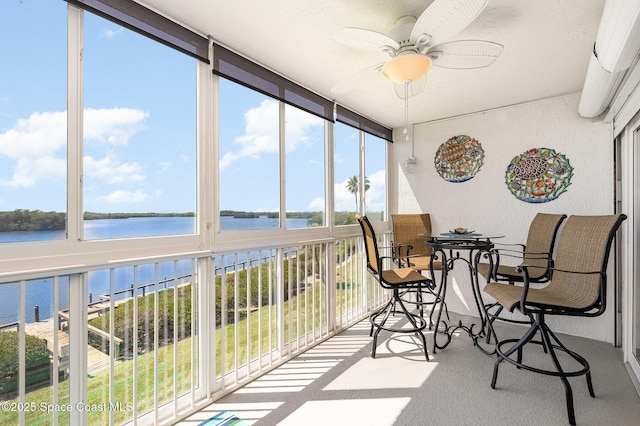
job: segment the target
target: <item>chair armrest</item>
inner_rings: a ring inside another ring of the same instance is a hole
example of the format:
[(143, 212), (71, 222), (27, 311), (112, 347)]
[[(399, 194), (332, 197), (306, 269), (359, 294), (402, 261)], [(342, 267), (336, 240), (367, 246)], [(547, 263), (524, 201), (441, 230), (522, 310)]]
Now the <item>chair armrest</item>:
[(392, 243), (392, 254), (396, 263), (401, 267), (409, 266), (409, 259), (408, 261), (410, 251), (414, 248), (412, 244), (396, 243)]
[(521, 250), (519, 250), (524, 252), (526, 249), (526, 245), (517, 243), (503, 243), (495, 242), (494, 245), (494, 247), (520, 247)]
[[(523, 288), (520, 303), (520, 309), (523, 314), (527, 314), (526, 302), (529, 290), (530, 284), (528, 269), (531, 266), (526, 264), (522, 264), (515, 267), (518, 271), (523, 273)], [(552, 271), (572, 274), (587, 275), (600, 275), (600, 281), (601, 291), (604, 291), (603, 287), (606, 277), (606, 273), (600, 270), (596, 271), (574, 271), (561, 269), (550, 267), (549, 269)]]
[[(543, 260), (547, 262), (546, 270), (551, 270), (553, 266), (553, 260), (550, 253), (531, 253), (529, 252), (525, 253), (517, 250), (503, 249), (497, 250), (493, 249), (489, 254), (484, 255), (489, 258), (489, 262), (491, 266), (491, 272), (489, 278), (492, 278), (498, 281), (498, 272), (500, 265), (500, 258), (503, 257), (516, 259), (522, 263), (533, 260)], [(529, 267), (533, 267), (540, 268), (540, 266), (526, 265)], [(551, 276), (551, 272), (548, 273), (549, 277)]]

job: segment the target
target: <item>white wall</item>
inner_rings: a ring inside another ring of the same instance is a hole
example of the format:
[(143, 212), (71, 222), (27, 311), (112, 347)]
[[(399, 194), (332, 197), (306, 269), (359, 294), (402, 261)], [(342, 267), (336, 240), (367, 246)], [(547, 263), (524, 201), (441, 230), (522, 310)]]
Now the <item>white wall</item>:
[[(530, 222), (537, 212), (585, 215), (613, 213), (613, 146), (610, 123), (596, 122), (579, 117), (577, 111), (580, 95), (575, 94), (456, 118), (418, 125), (414, 128), (414, 152), (417, 162), (414, 174), (405, 174), (401, 163), (410, 155), (411, 145), (403, 139), (396, 140), (390, 151), (390, 194), (398, 194), (398, 199), (390, 199), (390, 211), (402, 213), (424, 212), (431, 214), (433, 232), (440, 233), (458, 227), (465, 227), (485, 234), (504, 235), (503, 242), (524, 243)], [(549, 147), (567, 156), (574, 169), (574, 174), (567, 191), (554, 201), (538, 204), (526, 203), (515, 198), (505, 185), (505, 171), (512, 159), (530, 148)], [(451, 137), (462, 134), (469, 135), (480, 142), (485, 152), (484, 165), (475, 177), (463, 183), (450, 183), (440, 177), (434, 167), (434, 156), (439, 146)], [(555, 330), (610, 342), (614, 340), (613, 309), (613, 285), (609, 285), (608, 309), (602, 317), (589, 319), (549, 319)], [(453, 271), (453, 285), (449, 290), (447, 301), (450, 310), (462, 313), (475, 313), (473, 298), (463, 267)]]

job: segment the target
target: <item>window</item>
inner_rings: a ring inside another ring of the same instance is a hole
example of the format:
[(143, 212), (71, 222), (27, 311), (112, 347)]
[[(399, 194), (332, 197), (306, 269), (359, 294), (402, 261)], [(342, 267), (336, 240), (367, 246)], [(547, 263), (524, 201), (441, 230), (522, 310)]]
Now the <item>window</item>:
[[(337, 104), (336, 109), (336, 120), (339, 122), (358, 130), (360, 135), (364, 135), (364, 173), (355, 174), (348, 178), (349, 192), (353, 193), (356, 203), (356, 211), (360, 212), (364, 211), (372, 222), (386, 221), (386, 141), (392, 142), (392, 130), (383, 126)], [(336, 123), (336, 145), (340, 143), (341, 135), (346, 133)], [(341, 152), (336, 146), (336, 162)], [(336, 211), (338, 207), (337, 200), (339, 193), (336, 188)], [(340, 176), (336, 165), (336, 180)], [(364, 207), (358, 204), (364, 197)]]
[(386, 220), (386, 214), (385, 210), (386, 202), (386, 141), (378, 137), (365, 133), (365, 205), (367, 217), (373, 222)]
[(333, 126), (334, 132), (334, 193), (335, 225), (344, 225), (356, 223), (355, 218), (355, 214), (360, 212), (360, 185), (359, 181), (360, 171), (360, 133), (357, 129), (338, 122)]
[(84, 229), (85, 239), (99, 239), (186, 234), (194, 233), (197, 194), (196, 151), (196, 60), (173, 49), (90, 13), (84, 12), (84, 111), (83, 126), (84, 142), (83, 177)]
[(67, 66), (66, 62), (67, 42), (67, 7), (65, 3), (46, 0), (21, 1), (17, 0), (0, 1), (0, 14), (3, 18), (0, 27), (0, 56), (4, 65), (0, 67), (0, 171), (0, 242), (64, 239), (66, 235), (67, 192), (66, 187), (67, 151)]
[(219, 120), (219, 187), (220, 227), (222, 231), (233, 230), (248, 230), (278, 228), (280, 224), (279, 219), (280, 198), (279, 129), (279, 102), (271, 98), (220, 77), (219, 92), (220, 113)]
[(285, 105), (285, 140), (286, 198), (286, 228), (301, 228), (326, 225), (325, 216), (325, 135), (325, 120), (289, 105)]

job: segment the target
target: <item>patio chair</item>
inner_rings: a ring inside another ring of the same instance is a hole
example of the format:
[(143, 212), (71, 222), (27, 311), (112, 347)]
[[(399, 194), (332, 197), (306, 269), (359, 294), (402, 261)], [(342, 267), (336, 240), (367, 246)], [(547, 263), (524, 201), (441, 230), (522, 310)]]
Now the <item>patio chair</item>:
[[(496, 248), (492, 251), (493, 255), (491, 263), (479, 263), (478, 272), (488, 281), (507, 282), (512, 285), (524, 282), (523, 274), (518, 267), (500, 264), (501, 253), (507, 257), (517, 257), (519, 262), (528, 265), (529, 283), (547, 283), (551, 277), (553, 264), (553, 252), (557, 234), (560, 226), (567, 216), (563, 214), (552, 214), (538, 213), (530, 224), (526, 244), (513, 244), (495, 243)], [(522, 320), (500, 317), (503, 307), (497, 303), (486, 305), (488, 318), (491, 322), (497, 319), (517, 323), (529, 323)]]
[[(401, 267), (408, 267), (420, 272), (428, 271), (430, 274), (432, 282), (435, 282), (434, 271), (443, 269), (440, 261), (432, 259), (432, 248), (426, 245), (424, 235), (430, 235), (432, 231), (430, 215), (425, 213), (420, 214), (392, 214), (392, 228), (393, 234), (392, 241), (393, 255), (396, 263)], [(423, 305), (431, 305), (435, 306), (439, 301), (438, 293), (430, 286), (422, 288), (422, 294), (420, 300)], [(445, 304), (445, 311), (448, 319), (448, 311)], [(404, 294), (410, 296), (413, 292), (408, 292)], [(415, 301), (404, 299), (414, 304)], [(431, 314), (429, 325), (431, 326)]]
[[(429, 360), (424, 332), (426, 321), (422, 316), (422, 308), (418, 314), (409, 311), (400, 296), (402, 291), (409, 290), (416, 291), (419, 295), (422, 288), (432, 286), (432, 282), (424, 276), (411, 268), (393, 268), (385, 269), (383, 264), (386, 259), (393, 260), (392, 256), (381, 256), (379, 250), (375, 233), (373, 228), (366, 216), (356, 216), (363, 233), (367, 269), (377, 280), (383, 289), (391, 290), (391, 296), (384, 306), (371, 314), (369, 318), (371, 325), (370, 335), (373, 337), (372, 358), (375, 358), (377, 343), (377, 337), (382, 329), (394, 333), (402, 333), (415, 334), (422, 343), (426, 359)], [(408, 326), (401, 321), (388, 325), (387, 322), (391, 314), (400, 314), (405, 317), (408, 322)]]
[[(495, 361), (491, 387), (495, 389), (499, 366), (503, 361), (507, 361), (517, 367), (541, 374), (560, 377), (565, 388), (567, 411), (570, 424), (575, 426), (575, 418), (572, 391), (568, 378), (585, 375), (590, 395), (595, 398), (589, 364), (584, 357), (564, 346), (546, 323), (545, 318), (550, 315), (565, 316), (592, 317), (601, 315), (606, 308), (607, 265), (614, 235), (627, 216), (621, 214), (604, 216), (570, 216), (560, 234), (552, 278), (544, 288), (530, 288), (529, 267), (525, 264), (520, 266), (524, 280), (523, 287), (493, 282), (486, 285), (484, 291), (510, 312), (516, 309), (530, 318), (531, 326), (521, 338), (500, 340), (496, 335), (493, 326), (489, 324), (490, 331), (497, 339), (496, 352), (498, 357)], [(547, 369), (540, 365), (528, 365), (523, 362), (523, 353), (528, 344), (541, 345), (543, 350), (550, 356), (554, 366)], [(581, 368), (572, 367), (568, 370), (562, 366), (555, 351), (561, 351), (580, 364)], [(539, 332), (541, 340), (533, 340)]]
[[(431, 259), (432, 249), (425, 244), (425, 237), (420, 235), (429, 235), (432, 231), (430, 218), (430, 214), (392, 214), (393, 247), (395, 256), (400, 266), (413, 268), (418, 271), (426, 271), (431, 270)], [(439, 270), (443, 267), (440, 262), (433, 262), (433, 270)]]

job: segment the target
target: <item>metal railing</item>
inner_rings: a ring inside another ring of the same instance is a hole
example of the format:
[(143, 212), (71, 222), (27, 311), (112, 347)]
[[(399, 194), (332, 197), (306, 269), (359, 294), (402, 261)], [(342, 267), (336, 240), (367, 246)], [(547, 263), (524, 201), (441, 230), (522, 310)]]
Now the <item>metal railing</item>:
[[(28, 278), (0, 283), (0, 291), (14, 299), (13, 312), (0, 315), (9, 327), (0, 327), (0, 398), (3, 402), (0, 424), (121, 424), (133, 421), (137, 424), (157, 424), (175, 419), (193, 410), (204, 401), (218, 398), (236, 389), (365, 317), (370, 310), (382, 302), (384, 294), (364, 270), (359, 237), (266, 248), (259, 250), (214, 254), (202, 252), (97, 266), (82, 270), (29, 273)], [(52, 307), (48, 315), (41, 310), (37, 322), (25, 315), (36, 305)], [(102, 295), (98, 301), (90, 300), (92, 294)]]

